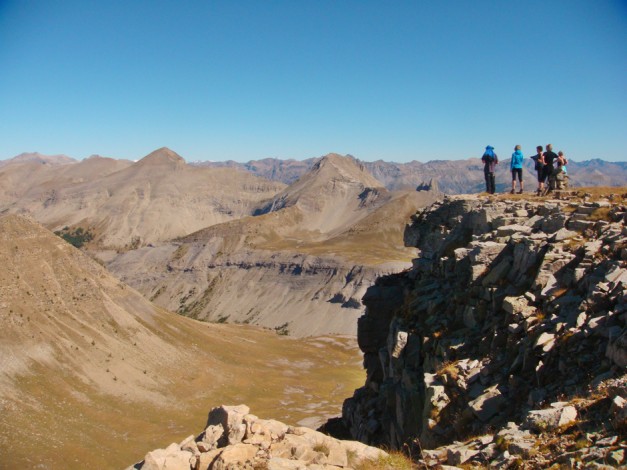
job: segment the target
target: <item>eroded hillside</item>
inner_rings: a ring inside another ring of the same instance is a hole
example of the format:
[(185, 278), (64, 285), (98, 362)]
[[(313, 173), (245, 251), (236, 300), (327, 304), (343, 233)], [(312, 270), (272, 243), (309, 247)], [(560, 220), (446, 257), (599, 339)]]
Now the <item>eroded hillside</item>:
[(349, 157), (329, 155), (317, 163), (311, 172), (260, 206), (258, 215), (211, 226), (170, 243), (123, 253), (98, 253), (112, 272), (161, 306), (195, 318), (217, 322), (249, 323), (275, 329), (281, 333), (299, 336), (323, 334), (356, 334), (356, 319), (361, 313), (361, 297), (378, 276), (408, 268), (415, 251), (402, 245), (402, 233), (409, 216), (416, 210), (439, 197), (437, 191), (411, 191), (391, 193)]

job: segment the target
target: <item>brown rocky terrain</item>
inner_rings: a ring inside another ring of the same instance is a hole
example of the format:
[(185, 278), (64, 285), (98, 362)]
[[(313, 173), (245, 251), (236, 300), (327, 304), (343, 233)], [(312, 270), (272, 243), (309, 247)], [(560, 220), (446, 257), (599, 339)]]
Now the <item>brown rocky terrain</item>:
[(417, 213), (405, 234), (405, 243), (420, 250), (411, 270), (379, 279), (364, 297), (367, 312), (359, 320), (358, 341), (363, 352), (368, 380), (344, 405), (343, 420), (353, 437), (367, 444), (408, 450), (421, 466), (462, 465), (466, 468), (596, 468), (625, 465), (627, 422), (627, 271), (626, 188), (591, 189), (557, 198), (450, 196)]
[(0, 217), (0, 357), (0, 469), (32, 468), (122, 468), (150, 449), (185, 437), (188, 429), (200, 427), (205, 410), (219, 403), (233, 401), (250, 403), (263, 418), (277, 418), (293, 426), (314, 426), (339, 413), (341, 401), (362, 378), (354, 339), (343, 337), (320, 337), (297, 341), (249, 326), (205, 324), (163, 310), (117, 279), (83, 253), (32, 220), (16, 215)]
[(257, 215), (214, 225), (169, 243), (122, 253), (97, 253), (109, 269), (121, 279), (161, 306), (195, 318), (217, 322), (248, 323), (276, 329), (282, 333), (301, 337), (328, 333), (356, 335), (356, 319), (360, 315), (361, 299), (366, 289), (378, 276), (410, 267), (415, 251), (402, 245), (402, 232), (411, 213), (437, 198), (437, 191), (409, 191), (391, 193), (351, 158), (332, 154), (320, 160), (309, 173), (258, 207)]

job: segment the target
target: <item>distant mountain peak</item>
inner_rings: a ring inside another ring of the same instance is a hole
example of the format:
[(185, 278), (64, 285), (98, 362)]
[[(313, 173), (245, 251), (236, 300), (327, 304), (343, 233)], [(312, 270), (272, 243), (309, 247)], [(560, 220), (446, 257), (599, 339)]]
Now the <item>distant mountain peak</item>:
[(11, 162), (35, 162), (45, 164), (59, 165), (60, 164), (74, 163), (77, 161), (73, 158), (69, 157), (65, 155), (45, 155), (38, 152), (24, 152), (9, 160)]
[(172, 150), (166, 147), (162, 147), (152, 152), (137, 162), (137, 165), (144, 166), (163, 166), (163, 165), (175, 167), (185, 165), (185, 161), (182, 157)]
[(343, 180), (361, 183), (365, 187), (371, 187), (376, 188), (383, 187), (382, 183), (372, 176), (362, 163), (358, 161), (352, 156), (343, 156), (336, 153), (329, 153), (317, 161), (313, 166), (309, 174), (304, 175), (304, 177), (317, 178), (339, 178)]

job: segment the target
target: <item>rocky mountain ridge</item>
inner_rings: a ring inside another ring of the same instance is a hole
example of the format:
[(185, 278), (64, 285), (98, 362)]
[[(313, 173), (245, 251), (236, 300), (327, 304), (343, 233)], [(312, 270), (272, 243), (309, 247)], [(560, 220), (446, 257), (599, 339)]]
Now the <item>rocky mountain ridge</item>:
[[(404, 163), (383, 160), (363, 161), (350, 155), (345, 155), (362, 166), (389, 190), (413, 189), (431, 181), (437, 181), (440, 190), (447, 194), (466, 194), (482, 192), (485, 188), (483, 173), (483, 165), (479, 158), (474, 158), (451, 160), (433, 160), (426, 162), (413, 161)], [(197, 161), (187, 163), (191, 166), (199, 168), (217, 168), (239, 170), (269, 180), (291, 185), (313, 168), (323, 157), (316, 157), (303, 160), (271, 158), (249, 161), (245, 163), (233, 161)], [(627, 179), (627, 161), (607, 161), (600, 158), (577, 161), (570, 159), (568, 168), (571, 179), (571, 185), (575, 187), (600, 186), (622, 186)], [(25, 153), (12, 159), (0, 160), (0, 166), (27, 160), (43, 162), (53, 165), (76, 163), (74, 159), (64, 156), (48, 156), (35, 153)], [(500, 152), (501, 160), (496, 172), (497, 188), (499, 192), (508, 190), (511, 180), (508, 154)], [(536, 178), (533, 162), (529, 157), (524, 159), (524, 179), (529, 190), (535, 186)], [(130, 164), (129, 160), (118, 160)]]
[(603, 200), (584, 194), (556, 200), (528, 200), (521, 198), (448, 197), (417, 213), (405, 234), (405, 242), (420, 249), (410, 271), (380, 278), (364, 297), (367, 312), (359, 319), (358, 338), (367, 372), (366, 384), (344, 403), (343, 418), (353, 437), (365, 443), (399, 449), (407, 448), (426, 465), (487, 465), (497, 468), (513, 468), (523, 464), (530, 468), (544, 468), (555, 464), (583, 468), (594, 463), (624, 465), (627, 425), (627, 269), (626, 188), (619, 188)]
[[(483, 192), (485, 188), (483, 172), (483, 164), (479, 158), (474, 158), (455, 160), (435, 160), (424, 162), (413, 161), (405, 163), (400, 163), (381, 160), (366, 162), (347, 155), (365, 168), (389, 190), (414, 188), (430, 181), (437, 181), (441, 191), (447, 194), (466, 194)], [(568, 168), (572, 186), (621, 186), (627, 179), (627, 162), (611, 162), (598, 159), (579, 161), (570, 160)], [(291, 184), (308, 171), (317, 163), (317, 157), (301, 161), (274, 159), (248, 161), (244, 164), (236, 162), (195, 162), (199, 166), (227, 166), (240, 169), (269, 179)], [(501, 160), (496, 172), (497, 188), (499, 192), (506, 191), (511, 183), (511, 176), (509, 170), (509, 159), (499, 153)], [(524, 161), (524, 178), (528, 189), (535, 187), (536, 177), (533, 162), (528, 157)]]

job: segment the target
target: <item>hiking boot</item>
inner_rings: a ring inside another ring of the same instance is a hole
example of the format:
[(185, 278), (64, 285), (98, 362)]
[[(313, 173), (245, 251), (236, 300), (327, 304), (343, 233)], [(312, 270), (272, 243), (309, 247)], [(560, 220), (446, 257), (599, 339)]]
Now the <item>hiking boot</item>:
[(515, 191), (512, 189), (510, 192), (510, 194), (515, 194)]
[(522, 194), (523, 192), (523, 190), (519, 190), (518, 193), (518, 194)]

